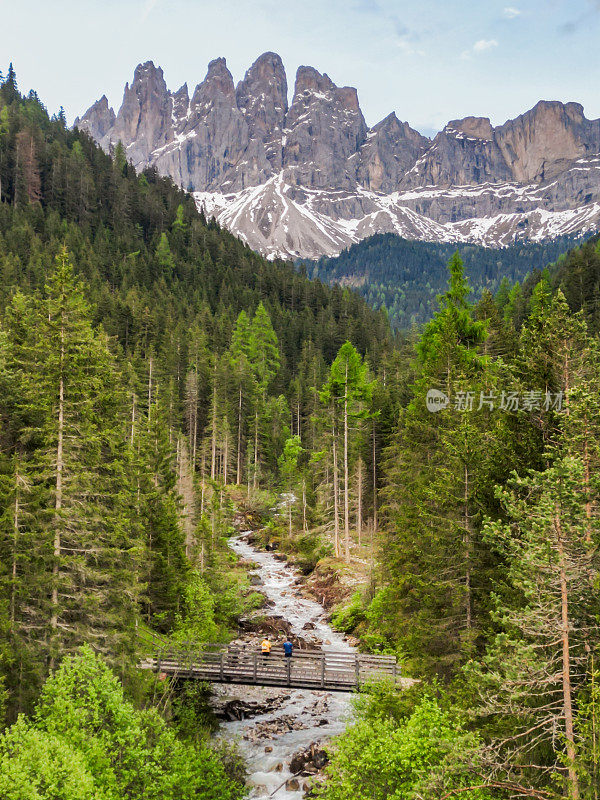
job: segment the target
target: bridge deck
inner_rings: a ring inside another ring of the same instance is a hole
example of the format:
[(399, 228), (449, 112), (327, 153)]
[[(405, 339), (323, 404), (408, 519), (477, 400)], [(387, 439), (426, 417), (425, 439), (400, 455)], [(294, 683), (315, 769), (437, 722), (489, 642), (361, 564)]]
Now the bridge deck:
[(171, 646), (160, 650), (140, 662), (140, 668), (184, 679), (193, 679), (211, 682), (273, 686), (341, 691), (354, 691), (367, 681), (378, 678), (387, 678), (398, 683), (400, 679), (400, 671), (395, 656), (379, 656), (332, 651), (296, 650), (291, 658), (285, 659), (282, 648), (273, 648), (271, 654), (265, 658), (259, 651), (248, 649), (225, 649), (175, 648)]

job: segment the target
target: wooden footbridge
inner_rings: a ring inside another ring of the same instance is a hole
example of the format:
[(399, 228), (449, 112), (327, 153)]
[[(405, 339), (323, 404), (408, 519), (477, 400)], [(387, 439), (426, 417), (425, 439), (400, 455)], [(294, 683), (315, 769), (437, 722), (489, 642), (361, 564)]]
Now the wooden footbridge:
[(154, 640), (154, 650), (139, 665), (141, 669), (151, 670), (161, 675), (210, 682), (329, 690), (334, 691), (355, 691), (367, 681), (385, 678), (396, 683), (400, 683), (400, 670), (395, 657), (360, 654), (352, 652), (295, 649), (292, 658), (285, 658), (281, 647), (273, 647), (270, 655), (265, 657), (259, 650), (251, 647), (224, 647), (220, 645), (196, 645), (192, 643), (176, 644)]

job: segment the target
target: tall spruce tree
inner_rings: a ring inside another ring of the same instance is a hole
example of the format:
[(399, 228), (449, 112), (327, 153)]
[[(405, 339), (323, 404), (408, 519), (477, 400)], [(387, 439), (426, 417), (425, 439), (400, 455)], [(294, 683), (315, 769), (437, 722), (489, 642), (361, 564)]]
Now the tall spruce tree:
[[(364, 404), (370, 399), (371, 387), (367, 379), (367, 368), (355, 347), (348, 341), (343, 344), (331, 366), (328, 379), (321, 393), (322, 402), (327, 406), (332, 406), (334, 415), (341, 415), (340, 424), (342, 435), (343, 499), (344, 539), (344, 559), (349, 562), (350, 555), (350, 458), (352, 431), (352, 423), (366, 415)], [(333, 446), (338, 446), (336, 441)]]
[[(139, 590), (130, 577), (137, 572), (139, 537), (135, 526), (130, 527), (134, 488), (128, 481), (126, 436), (123, 417), (124, 399), (120, 392), (117, 368), (103, 333), (92, 328), (89, 310), (65, 250), (58, 256), (43, 298), (32, 300), (15, 299), (9, 319), (8, 336), (13, 336), (11, 362), (22, 388), (15, 411), (24, 424), (16, 435), (26, 452), (28, 484), (36, 495), (35, 508), (23, 525), (35, 543), (33, 553), (36, 591), (21, 600), (34, 620), (22, 630), (43, 651), (51, 666), (63, 653), (82, 641), (94, 641), (98, 649), (116, 656), (131, 649), (131, 630), (135, 619)], [(29, 334), (21, 335), (24, 322)]]
[[(384, 490), (386, 532), (381, 553), (387, 587), (378, 598), (377, 609), (383, 629), (394, 639), (399, 640), (407, 654), (420, 668), (450, 673), (471, 649), (481, 624), (476, 599), (484, 554), (478, 538), (481, 518), (480, 488), (495, 448), (490, 444), (495, 432), (494, 414), (488, 401), (498, 381), (488, 359), (479, 352), (486, 335), (485, 323), (474, 320), (467, 299), (469, 290), (458, 253), (449, 262), (449, 290), (440, 297), (440, 310), (425, 328), (418, 344), (418, 375), (412, 401), (401, 411), (399, 425), (386, 454), (387, 484)], [(426, 401), (429, 390), (446, 393), (449, 407), (431, 414)]]

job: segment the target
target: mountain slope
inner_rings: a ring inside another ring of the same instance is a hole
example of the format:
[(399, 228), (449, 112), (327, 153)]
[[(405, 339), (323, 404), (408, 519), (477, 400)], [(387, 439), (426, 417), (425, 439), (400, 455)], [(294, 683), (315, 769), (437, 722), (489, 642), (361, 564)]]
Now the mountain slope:
[(317, 257), (337, 254), (346, 247), (376, 233), (393, 232), (410, 239), (443, 242), (472, 242), (499, 248), (521, 240), (536, 241), (597, 230), (600, 221), (600, 120), (587, 120), (580, 104), (543, 101), (515, 119), (494, 127), (488, 118), (472, 117), (451, 121), (431, 141), (391, 114), (371, 128), (366, 125), (355, 88), (336, 86), (328, 76), (307, 65), (298, 68), (292, 101), (288, 106), (286, 73), (279, 55), (269, 52), (259, 57), (236, 87), (223, 57), (210, 62), (205, 78), (190, 95), (186, 84), (174, 93), (168, 90), (162, 70), (149, 61), (136, 67), (132, 85), (126, 84), (121, 107), (116, 114), (103, 96), (74, 125), (90, 133), (107, 151), (122, 141), (128, 158), (137, 169), (151, 165), (194, 193), (199, 206), (259, 252), (270, 257)]
[[(448, 262), (456, 248), (456, 244), (410, 241), (393, 234), (377, 234), (349, 248), (335, 258), (323, 258), (316, 262), (306, 262), (307, 275), (329, 283), (336, 283), (356, 289), (375, 307), (385, 306), (392, 325), (398, 328), (407, 328), (415, 324), (419, 325), (430, 319), (437, 308), (437, 297), (446, 287)], [(531, 272), (543, 269), (573, 246), (573, 238), (562, 237), (537, 244), (524, 242), (501, 249), (493, 249), (471, 244), (460, 245), (459, 249), (472, 290), (472, 299), (477, 300), (485, 288), (495, 294), (504, 279), (509, 285), (522, 280)]]

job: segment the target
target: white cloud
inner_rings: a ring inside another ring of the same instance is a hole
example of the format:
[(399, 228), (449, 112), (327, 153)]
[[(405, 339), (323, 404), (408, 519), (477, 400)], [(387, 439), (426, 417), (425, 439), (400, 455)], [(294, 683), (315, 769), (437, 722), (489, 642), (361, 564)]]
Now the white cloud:
[(497, 40), (493, 39), (485, 40), (487, 39), (481, 39), (476, 42), (473, 46), (473, 52), (477, 53), (481, 53), (498, 46)]
[(462, 52), (461, 59), (468, 60), (474, 55), (479, 55), (491, 49), (498, 47), (498, 41), (494, 39), (482, 39), (475, 42), (471, 48)]
[(513, 7), (505, 7), (503, 10), (503, 15), (508, 19), (514, 19), (522, 14), (521, 10), (517, 8)]

